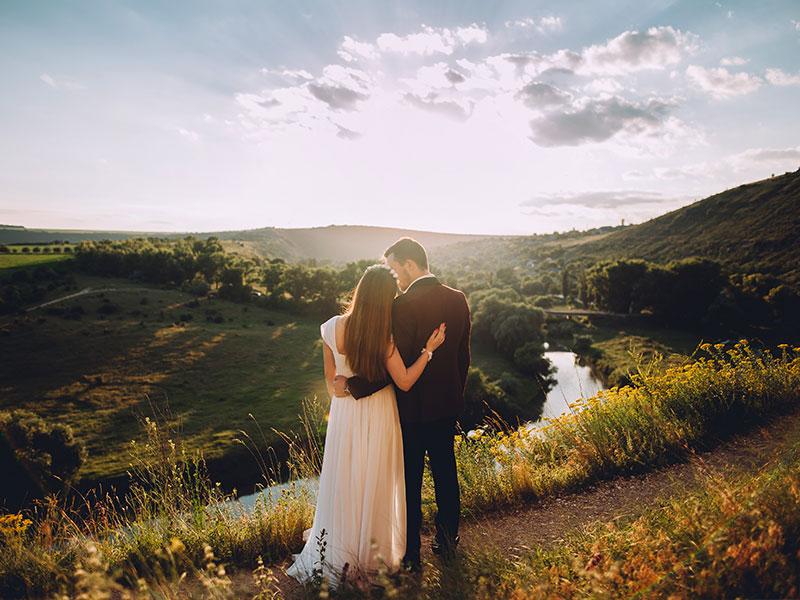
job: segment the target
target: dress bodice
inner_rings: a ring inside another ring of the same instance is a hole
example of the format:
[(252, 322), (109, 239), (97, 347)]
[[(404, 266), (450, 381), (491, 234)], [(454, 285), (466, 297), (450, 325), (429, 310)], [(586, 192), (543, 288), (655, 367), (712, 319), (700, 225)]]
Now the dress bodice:
[(341, 319), (341, 315), (337, 315), (327, 321), (320, 326), (321, 334), (323, 341), (330, 347), (333, 352), (337, 373), (346, 377), (352, 377), (354, 374), (347, 363), (346, 356), (339, 352), (336, 342), (336, 337), (335, 333), (337, 324)]

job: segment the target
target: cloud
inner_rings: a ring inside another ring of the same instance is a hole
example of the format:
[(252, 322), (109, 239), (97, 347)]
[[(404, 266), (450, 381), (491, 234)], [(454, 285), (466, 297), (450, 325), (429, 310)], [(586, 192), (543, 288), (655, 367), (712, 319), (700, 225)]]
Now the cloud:
[(435, 28), (423, 25), (421, 32), (407, 35), (402, 37), (392, 33), (382, 33), (376, 40), (376, 46), (382, 52), (391, 53), (429, 55), (438, 53), (447, 55), (451, 55), (456, 47), (476, 43), (485, 43), (489, 37), (486, 29), (474, 24), (472, 26), (453, 29), (445, 28)]
[(338, 124), (334, 123), (338, 130), (337, 135), (340, 139), (351, 140), (358, 140), (363, 136), (357, 132), (344, 127)]
[(466, 80), (465, 77), (456, 71), (449, 69), (445, 74), (445, 76), (449, 82), (455, 85), (459, 83), (463, 83)]
[(699, 88), (710, 93), (714, 98), (725, 99), (740, 95), (744, 95), (756, 91), (764, 81), (759, 77), (745, 72), (731, 73), (723, 67), (707, 69), (696, 65), (689, 65), (686, 71), (687, 75)]
[(200, 136), (196, 131), (189, 130), (182, 128), (178, 128), (177, 131), (183, 136), (192, 142), (197, 142)]
[(324, 68), (322, 77), (318, 80), (307, 84), (308, 91), (317, 99), (325, 103), (334, 110), (355, 110), (358, 102), (368, 99), (371, 82), (370, 77), (363, 71), (338, 65), (329, 65)]
[(777, 172), (789, 168), (794, 168), (800, 161), (800, 146), (785, 148), (754, 148), (710, 162), (704, 162), (676, 167), (664, 168), (657, 168), (653, 172), (656, 177), (662, 179), (684, 179), (688, 178), (701, 179), (713, 179), (750, 171), (755, 167), (761, 168), (766, 167)]
[(351, 62), (360, 59), (374, 60), (378, 58), (379, 54), (376, 48), (373, 44), (366, 42), (358, 42), (349, 36), (345, 36), (338, 51), (338, 55), (346, 61)]
[(800, 161), (800, 146), (781, 149), (764, 149), (760, 148), (747, 150), (733, 157), (735, 161), (745, 163), (749, 161), (764, 162), (796, 162)]
[(800, 31), (800, 21), (799, 21), (792, 19), (791, 22), (794, 26), (796, 31)]
[(531, 17), (515, 20), (510, 20), (505, 22), (505, 27), (511, 29), (511, 28), (522, 29), (532, 29), (542, 34), (561, 31), (563, 30), (563, 24), (560, 17), (552, 16), (545, 16), (538, 20)]
[(402, 97), (410, 104), (426, 111), (444, 116), (457, 121), (465, 121), (470, 117), (473, 106), (471, 103), (466, 107), (461, 103), (454, 100), (440, 100), (437, 94), (431, 93), (424, 97), (411, 93), (407, 93)]
[(749, 62), (751, 60), (736, 56), (731, 57), (723, 57), (719, 63), (723, 66), (741, 66)]
[(581, 54), (583, 64), (580, 69), (581, 73), (620, 74), (651, 69), (659, 70), (680, 62), (683, 53), (693, 53), (696, 49), (695, 36), (667, 27), (652, 27), (647, 32), (627, 31), (603, 44), (590, 46), (584, 49)]
[[(624, 86), (616, 80), (611, 78), (598, 78), (592, 80), (583, 87), (583, 90), (589, 93), (596, 94), (604, 93), (613, 94), (624, 89)], [(627, 87), (628, 91), (632, 91), (631, 87)]]
[(601, 99), (585, 99), (577, 104), (577, 109), (550, 113), (530, 123), (532, 131), (531, 139), (540, 146), (575, 146), (583, 143), (604, 141), (623, 131), (634, 135), (658, 130), (663, 125), (669, 111), (673, 105), (658, 99), (652, 99), (645, 103), (632, 103), (619, 96)]
[(768, 68), (765, 76), (768, 81), (774, 85), (780, 86), (784, 86), (800, 84), (800, 75), (790, 75), (777, 68)]
[(362, 93), (349, 88), (335, 85), (317, 84), (309, 83), (308, 88), (312, 95), (319, 100), (326, 103), (334, 110), (355, 110), (357, 102), (368, 98), (368, 95)]
[(518, 92), (517, 97), (521, 99), (523, 103), (532, 108), (539, 108), (570, 103), (572, 99), (571, 95), (545, 83), (537, 82), (532, 82), (524, 87)]
[(85, 90), (86, 86), (78, 81), (67, 77), (56, 79), (47, 73), (42, 73), (39, 78), (42, 81), (53, 88), (57, 89), (61, 88), (71, 90)]
[(663, 203), (668, 198), (659, 192), (634, 190), (616, 190), (612, 191), (578, 192), (536, 196), (521, 203), (520, 206), (533, 206), (537, 207), (549, 205), (580, 205), (595, 208), (615, 208), (635, 204)]

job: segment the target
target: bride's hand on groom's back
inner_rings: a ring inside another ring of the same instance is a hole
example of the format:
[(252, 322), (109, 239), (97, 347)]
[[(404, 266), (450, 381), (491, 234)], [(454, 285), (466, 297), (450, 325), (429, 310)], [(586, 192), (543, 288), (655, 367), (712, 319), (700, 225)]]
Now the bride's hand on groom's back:
[(440, 326), (433, 331), (425, 345), (425, 349), (430, 352), (432, 352), (437, 348), (444, 342), (446, 335), (446, 323), (442, 322)]

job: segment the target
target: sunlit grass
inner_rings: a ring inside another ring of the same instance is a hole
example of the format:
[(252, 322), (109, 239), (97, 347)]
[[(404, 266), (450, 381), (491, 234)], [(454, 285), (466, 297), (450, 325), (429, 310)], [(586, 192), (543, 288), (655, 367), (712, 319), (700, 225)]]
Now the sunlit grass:
[[(130, 448), (128, 467), (134, 484), (130, 496), (89, 498), (75, 511), (52, 499), (31, 516), (6, 517), (0, 533), (0, 586), (44, 593), (82, 589), (89, 577), (97, 588), (120, 589), (143, 597), (155, 590), (165, 598), (181, 597), (189, 578), (203, 585), (207, 597), (226, 597), (230, 584), (225, 565), (252, 570), (260, 557), (271, 560), (288, 555), (313, 517), (314, 496), (305, 486), (293, 485), (275, 497), (263, 495), (252, 512), (227, 502), (207, 475), (203, 458), (183, 445), (167, 414), (163, 420), (143, 420), (143, 434)], [(487, 431), (455, 441), (464, 512), (486, 512), (502, 506), (578, 489), (598, 479), (639, 471), (676, 460), (731, 433), (749, 428), (771, 413), (797, 408), (800, 385), (800, 350), (782, 346), (778, 356), (754, 350), (745, 342), (731, 348), (705, 345), (698, 361), (664, 369), (657, 359), (640, 365), (632, 387), (610, 390), (573, 406), (573, 413), (552, 420), (540, 430)], [(796, 568), (800, 502), (800, 451), (796, 447), (789, 460), (749, 485), (712, 483), (704, 497), (674, 503), (669, 509), (646, 516), (621, 533), (612, 524), (556, 552), (534, 551), (516, 560), (465, 552), (458, 571), (444, 567), (428, 574), (420, 587), (401, 588), (409, 582), (387, 583), (387, 589), (410, 591), (406, 597), (444, 598), (456, 588), (464, 598), (511, 598), (624, 596), (639, 591), (656, 596), (664, 589), (693, 596), (695, 589), (714, 597), (731, 590), (788, 595), (793, 581), (785, 574)], [(313, 477), (320, 469), (325, 406), (314, 405), (305, 413), (303, 434), (284, 438), (291, 444), (289, 468), (294, 477)], [(242, 434), (242, 441), (265, 472), (265, 485), (274, 477), (264, 437)], [(601, 572), (585, 568), (594, 555)], [(431, 489), (426, 487), (426, 506), (432, 506)], [(344, 597), (361, 597), (352, 589)]]

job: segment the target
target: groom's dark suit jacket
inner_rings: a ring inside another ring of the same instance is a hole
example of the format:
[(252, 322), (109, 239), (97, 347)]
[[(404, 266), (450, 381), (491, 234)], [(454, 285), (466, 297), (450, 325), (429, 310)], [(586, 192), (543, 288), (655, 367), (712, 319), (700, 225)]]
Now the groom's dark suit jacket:
[[(463, 412), (464, 404), (463, 392), (470, 360), (470, 314), (465, 295), (460, 291), (441, 284), (435, 277), (425, 277), (414, 282), (405, 293), (400, 295), (394, 300), (392, 308), (392, 326), (394, 341), (406, 366), (413, 364), (418, 358), (430, 335), (442, 322), (446, 323), (446, 339), (436, 351), (420, 377), (408, 392), (396, 389), (400, 419), (403, 424), (434, 421), (447, 418), (456, 418)], [(360, 398), (375, 392), (387, 383), (370, 383), (358, 377), (348, 379), (348, 386), (354, 397)]]

